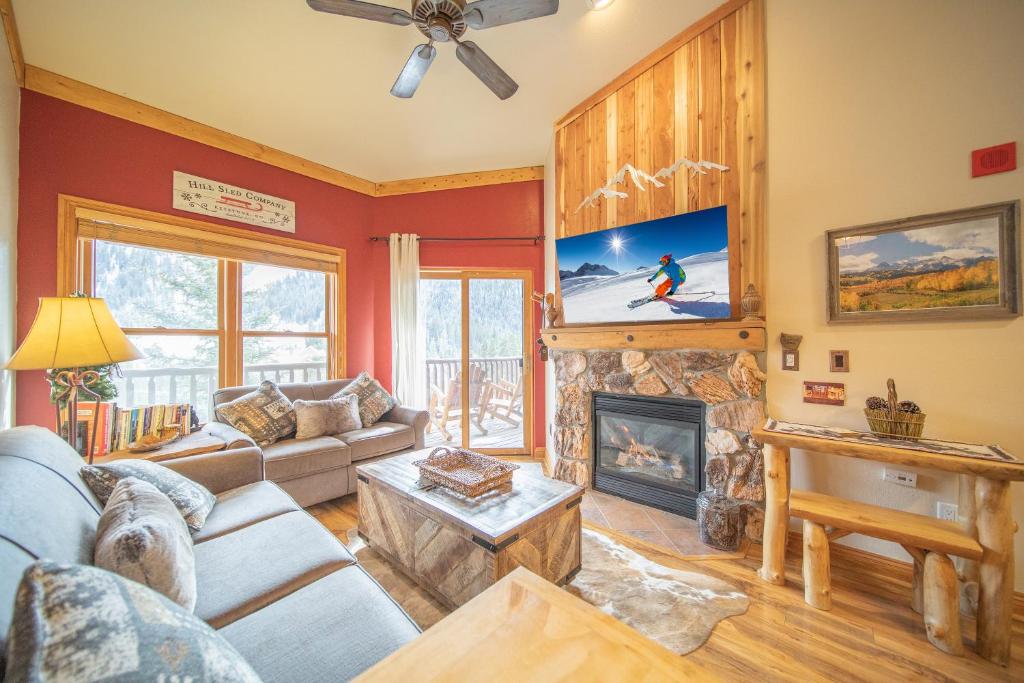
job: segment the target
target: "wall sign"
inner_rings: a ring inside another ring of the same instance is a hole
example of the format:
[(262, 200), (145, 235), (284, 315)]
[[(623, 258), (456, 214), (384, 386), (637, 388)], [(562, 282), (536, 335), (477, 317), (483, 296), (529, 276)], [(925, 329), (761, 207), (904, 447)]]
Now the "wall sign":
[(803, 402), (808, 403), (842, 406), (845, 405), (846, 397), (845, 385), (841, 383), (803, 381)]
[(172, 206), (177, 209), (244, 223), (251, 225), (295, 233), (295, 206), (294, 202), (263, 193), (180, 172), (173, 171), (173, 195)]

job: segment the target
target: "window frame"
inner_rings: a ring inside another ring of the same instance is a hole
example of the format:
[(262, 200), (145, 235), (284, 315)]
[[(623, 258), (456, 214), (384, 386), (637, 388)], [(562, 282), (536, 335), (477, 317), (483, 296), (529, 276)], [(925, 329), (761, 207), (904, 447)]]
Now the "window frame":
[[(78, 290), (91, 295), (94, 290), (94, 253), (96, 240), (217, 258), (218, 267), (218, 327), (214, 330), (175, 328), (123, 328), (128, 335), (172, 335), (215, 336), (219, 338), (218, 387), (241, 386), (244, 380), (243, 347), (245, 338), (262, 337), (322, 338), (327, 340), (327, 378), (344, 378), (346, 370), (345, 330), (346, 250), (193, 219), (143, 210), (63, 194), (58, 197), (58, 257), (57, 292), (65, 296)], [(242, 262), (314, 270), (325, 273), (325, 328), (323, 332), (291, 332), (242, 330)]]

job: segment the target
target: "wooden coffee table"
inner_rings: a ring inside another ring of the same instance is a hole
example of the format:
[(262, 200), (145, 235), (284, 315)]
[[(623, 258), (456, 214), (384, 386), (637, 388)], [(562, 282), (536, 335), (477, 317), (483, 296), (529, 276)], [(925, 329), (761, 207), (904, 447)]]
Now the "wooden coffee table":
[(580, 569), (581, 515), (582, 488), (522, 470), (515, 471), (511, 487), (493, 490), (473, 499), (419, 479), (419, 471), (411, 462), (428, 456), (430, 448), (356, 467), (358, 481), (359, 533), (369, 545), (451, 609), (460, 606), (521, 565), (557, 585), (569, 581)]
[(606, 681), (625, 682), (698, 681), (705, 683), (721, 680), (717, 673), (674, 653), (584, 601), (521, 568), (517, 570), (356, 678), (356, 683), (405, 681), (430, 682), (468, 681), (548, 683), (552, 681)]

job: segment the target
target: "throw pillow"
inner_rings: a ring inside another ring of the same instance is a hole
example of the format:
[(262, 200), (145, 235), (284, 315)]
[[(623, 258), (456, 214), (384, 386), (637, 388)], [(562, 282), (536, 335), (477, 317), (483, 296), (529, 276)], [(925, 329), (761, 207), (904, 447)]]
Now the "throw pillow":
[(168, 497), (175, 506), (192, 532), (198, 532), (205, 523), (206, 519), (216, 502), (215, 496), (203, 486), (164, 466), (144, 460), (127, 459), (100, 465), (88, 465), (81, 468), (80, 473), (85, 482), (105, 506), (119, 480), (131, 477), (143, 480), (151, 484)]
[(396, 406), (397, 402), (379, 383), (366, 372), (362, 372), (349, 384), (336, 393), (332, 398), (350, 394), (355, 394), (358, 398), (360, 419), (364, 428), (370, 426), (379, 420), (385, 414)]
[(259, 446), (267, 446), (293, 433), (296, 427), (296, 420), (291, 401), (282, 393), (274, 382), (265, 379), (256, 390), (216, 407), (216, 414), (218, 419), (229, 424), (254, 439)]
[(26, 568), (17, 591), (9, 634), (5, 680), (10, 681), (81, 683), (97, 681), (187, 681), (259, 683), (259, 677), (237, 651), (208, 624), (146, 586), (95, 567), (39, 561)]
[(344, 396), (318, 401), (297, 400), (293, 402), (296, 418), (296, 439), (306, 439), (326, 435), (334, 435), (362, 428), (357, 395), (351, 394)]
[(193, 544), (186, 524), (169, 498), (150, 483), (134, 478), (124, 478), (116, 485), (99, 519), (94, 552), (94, 565), (146, 585), (162, 594), (190, 612), (194, 609), (197, 596), (196, 577)]

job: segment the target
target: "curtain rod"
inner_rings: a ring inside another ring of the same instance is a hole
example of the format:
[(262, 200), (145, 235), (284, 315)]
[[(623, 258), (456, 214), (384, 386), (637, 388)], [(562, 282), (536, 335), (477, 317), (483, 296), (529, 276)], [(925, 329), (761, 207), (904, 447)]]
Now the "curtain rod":
[[(420, 242), (459, 241), (532, 241), (535, 245), (546, 240), (542, 234), (537, 236), (505, 237), (423, 237), (419, 238)], [(389, 236), (372, 236), (368, 239), (372, 242), (389, 242)]]

